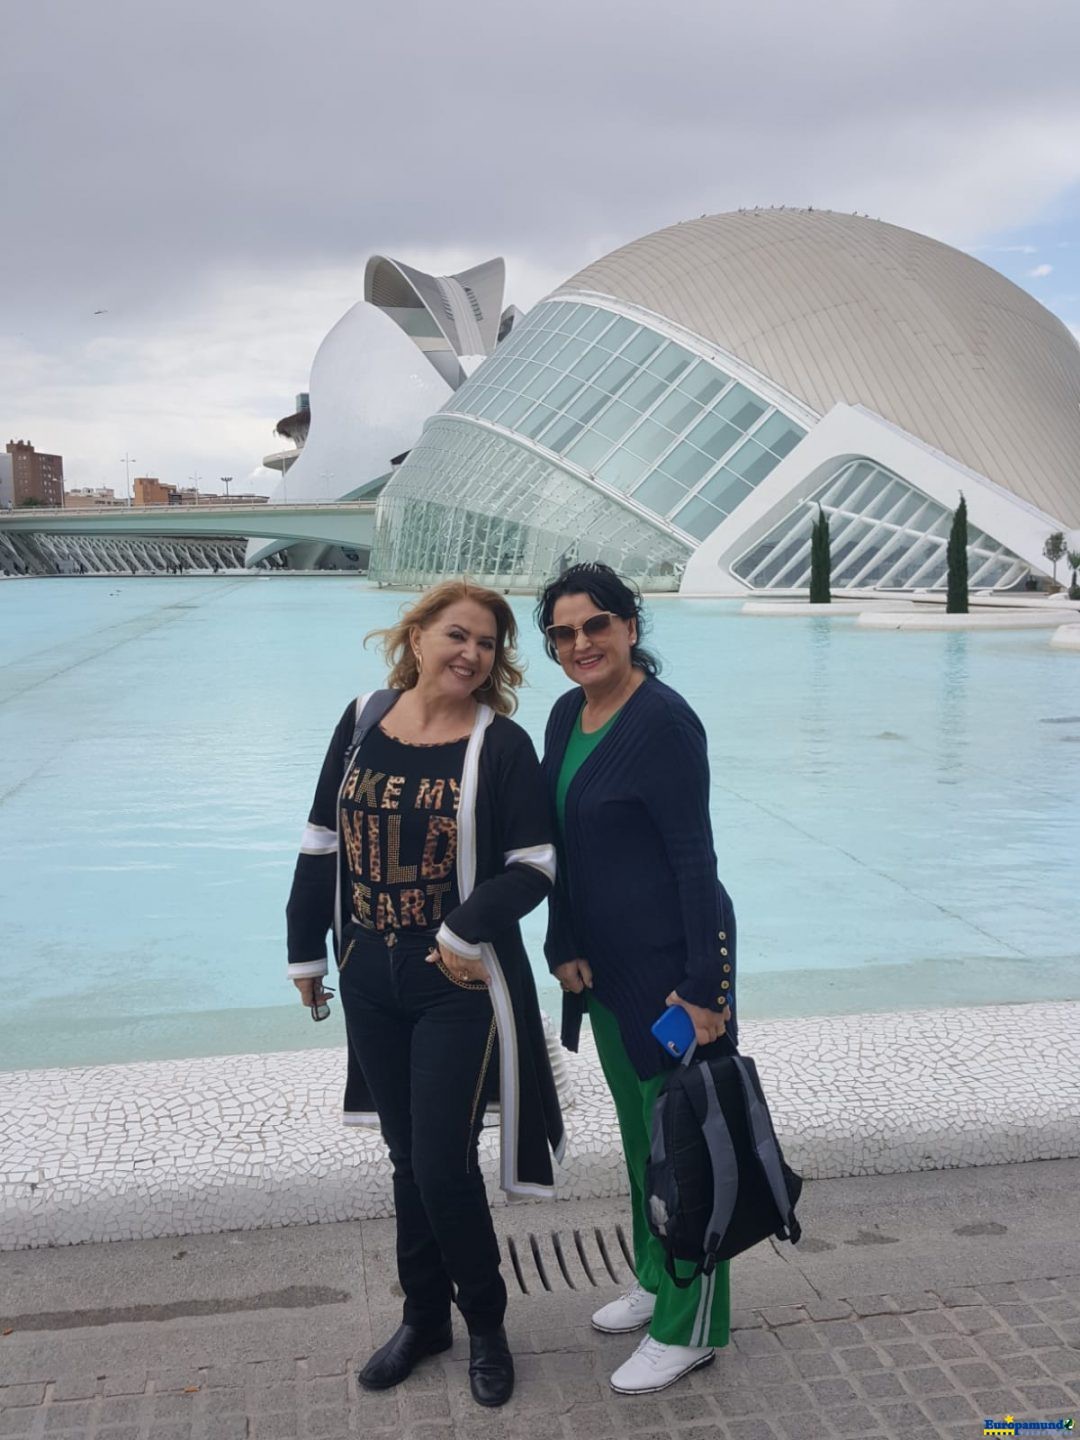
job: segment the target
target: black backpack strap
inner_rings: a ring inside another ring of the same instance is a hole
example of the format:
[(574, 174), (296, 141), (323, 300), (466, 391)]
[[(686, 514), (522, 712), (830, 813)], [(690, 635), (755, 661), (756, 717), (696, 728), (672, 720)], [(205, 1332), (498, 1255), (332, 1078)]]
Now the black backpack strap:
[(713, 1208), (705, 1238), (706, 1274), (715, 1266), (715, 1252), (727, 1232), (735, 1207), (739, 1184), (739, 1163), (730, 1131), (719, 1101), (713, 1069), (703, 1060), (697, 1066), (704, 1096), (705, 1108), (701, 1124), (712, 1170), (713, 1184)]
[(714, 1077), (710, 1065), (704, 1059), (689, 1067), (686, 1072), (675, 1072), (682, 1076), (682, 1084), (702, 1132), (711, 1168), (713, 1191), (713, 1205), (704, 1239), (704, 1253), (692, 1276), (681, 1280), (675, 1272), (674, 1258), (669, 1251), (666, 1258), (668, 1271), (677, 1288), (686, 1289), (702, 1274), (711, 1274), (717, 1264), (717, 1251), (727, 1231), (735, 1206), (738, 1190), (738, 1161), (729, 1128), (718, 1099)]
[(347, 772), (354, 756), (366, 735), (374, 728), (389, 711), (400, 697), (402, 691), (391, 689), (380, 689), (358, 698), (356, 704), (356, 715), (353, 733), (349, 746), (345, 754), (343, 769)]
[(753, 1060), (749, 1057), (734, 1056), (734, 1062), (738, 1070), (747, 1117), (754, 1149), (767, 1181), (782, 1223), (779, 1237), (796, 1243), (801, 1235), (801, 1227), (795, 1217), (781, 1165), (781, 1153)]

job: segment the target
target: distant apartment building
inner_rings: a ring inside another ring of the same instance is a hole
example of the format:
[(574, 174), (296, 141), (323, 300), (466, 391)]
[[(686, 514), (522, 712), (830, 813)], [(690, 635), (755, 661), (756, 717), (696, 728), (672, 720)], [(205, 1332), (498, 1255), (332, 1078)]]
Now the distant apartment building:
[(11, 505), (16, 508), (28, 505), (64, 507), (63, 461), (61, 456), (36, 452), (32, 444), (22, 440), (7, 442), (6, 452), (10, 460)]
[(13, 473), (12, 458), (7, 452), (0, 454), (0, 510), (12, 509), (14, 503), (13, 492)]
[(153, 477), (136, 477), (133, 482), (134, 493), (133, 506), (174, 506), (249, 505), (267, 502), (268, 496), (248, 493), (229, 495), (201, 492), (195, 487), (179, 488), (171, 483), (163, 482)]
[(66, 493), (66, 504), (78, 508), (107, 508), (124, 506), (125, 502), (122, 498), (117, 498), (113, 489), (108, 487), (67, 488)]
[(181, 503), (176, 487), (149, 476), (136, 476), (133, 481), (133, 506), (141, 506), (173, 505)]

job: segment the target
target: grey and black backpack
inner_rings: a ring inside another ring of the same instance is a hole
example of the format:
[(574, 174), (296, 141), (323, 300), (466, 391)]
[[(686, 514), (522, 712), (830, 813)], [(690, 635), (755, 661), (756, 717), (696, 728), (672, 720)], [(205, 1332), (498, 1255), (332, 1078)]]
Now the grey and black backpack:
[[(794, 1212), (803, 1181), (784, 1161), (753, 1060), (733, 1052), (686, 1063), (671, 1073), (657, 1099), (652, 1118), (651, 1151), (645, 1176), (648, 1226), (664, 1247), (668, 1270), (677, 1285), (684, 1289), (697, 1277), (770, 1236), (797, 1242), (802, 1232)], [(694, 1276), (680, 1279), (676, 1274), (675, 1259), (695, 1264)]]

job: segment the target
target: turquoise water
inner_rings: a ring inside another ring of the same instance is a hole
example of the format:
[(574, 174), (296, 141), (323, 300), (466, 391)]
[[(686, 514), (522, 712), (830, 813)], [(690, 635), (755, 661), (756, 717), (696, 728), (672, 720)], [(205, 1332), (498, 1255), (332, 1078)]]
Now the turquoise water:
[[(4, 1067), (233, 1052), (341, 1042), (340, 1018), (315, 1027), (283, 978), (283, 910), (298, 841), (327, 739), (349, 696), (382, 680), (378, 656), (361, 648), (363, 632), (392, 618), (403, 599), (349, 578), (270, 577), (46, 580), (0, 583), (0, 1065)], [(1080, 997), (1080, 658), (1048, 647), (1048, 632), (936, 633), (859, 632), (850, 621), (749, 619), (731, 603), (659, 598), (651, 609), (667, 678), (693, 702), (709, 728), (718, 858), (740, 918), (740, 1001), (746, 1017)], [(519, 716), (540, 745), (546, 713), (566, 680), (541, 654), (526, 599), (513, 602), (525, 629), (530, 681)], [(539, 956), (540, 916), (532, 916), (526, 932), (553, 1008), (555, 999)]]

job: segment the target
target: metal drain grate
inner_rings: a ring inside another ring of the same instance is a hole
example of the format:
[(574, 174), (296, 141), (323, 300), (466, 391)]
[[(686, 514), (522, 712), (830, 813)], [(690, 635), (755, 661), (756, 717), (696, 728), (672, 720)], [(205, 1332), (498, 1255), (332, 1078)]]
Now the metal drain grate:
[(617, 1224), (606, 1232), (599, 1227), (576, 1228), (571, 1231), (529, 1232), (524, 1238), (507, 1235), (503, 1242), (504, 1255), (521, 1293), (527, 1295), (566, 1289), (574, 1290), (594, 1288), (612, 1283), (626, 1285), (635, 1275), (630, 1247), (622, 1224)]

